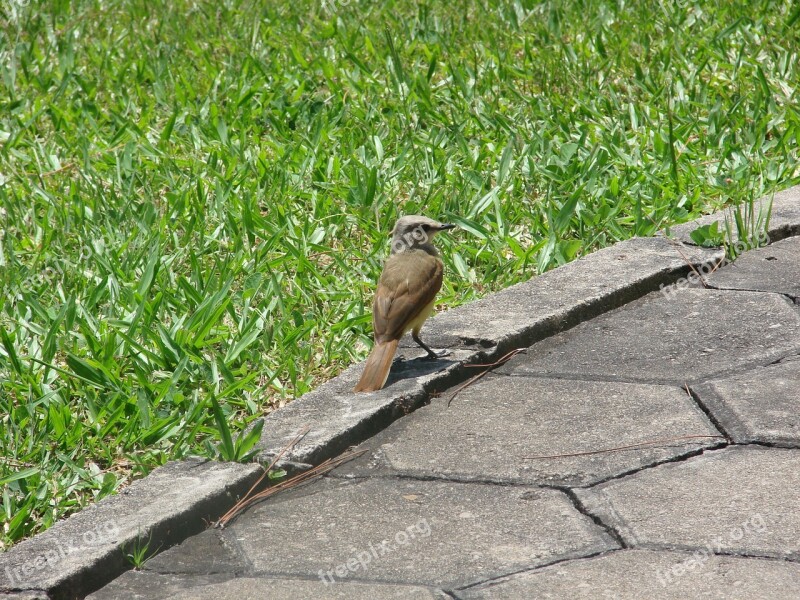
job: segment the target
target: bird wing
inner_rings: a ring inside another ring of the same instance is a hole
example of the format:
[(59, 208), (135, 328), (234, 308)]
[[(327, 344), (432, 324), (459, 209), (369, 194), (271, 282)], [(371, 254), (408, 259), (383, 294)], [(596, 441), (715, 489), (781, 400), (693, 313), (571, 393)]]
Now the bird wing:
[(443, 267), (440, 259), (420, 250), (416, 250), (392, 255), (387, 261), (380, 279), (373, 305), (373, 326), (376, 343), (398, 339), (405, 333), (407, 325), (427, 306), (432, 302), (442, 285)]

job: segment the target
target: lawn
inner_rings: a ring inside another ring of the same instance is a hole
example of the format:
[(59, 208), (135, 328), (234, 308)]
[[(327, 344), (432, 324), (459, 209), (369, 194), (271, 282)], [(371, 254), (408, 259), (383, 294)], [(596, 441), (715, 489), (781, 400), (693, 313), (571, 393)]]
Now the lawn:
[(370, 302), (392, 224), (400, 214), (420, 213), (458, 223), (460, 231), (440, 241), (447, 269), (439, 307), (465, 303), (630, 236), (647, 236), (665, 227), (799, 182), (800, 7), (790, 0), (484, 2), (327, 0), (276, 1), (0, 0), (0, 424), (1, 548), (36, 532), (170, 459), (198, 455), (242, 459), (254, 439), (237, 438), (248, 423), (306, 392), (366, 355), (370, 345)]

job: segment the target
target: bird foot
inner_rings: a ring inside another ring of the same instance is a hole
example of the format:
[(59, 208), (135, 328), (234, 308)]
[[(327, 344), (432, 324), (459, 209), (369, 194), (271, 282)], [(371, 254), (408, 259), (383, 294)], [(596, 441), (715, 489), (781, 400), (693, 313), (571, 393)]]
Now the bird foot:
[(450, 350), (444, 349), (442, 350), (429, 352), (423, 359), (434, 360), (448, 356), (451, 354)]

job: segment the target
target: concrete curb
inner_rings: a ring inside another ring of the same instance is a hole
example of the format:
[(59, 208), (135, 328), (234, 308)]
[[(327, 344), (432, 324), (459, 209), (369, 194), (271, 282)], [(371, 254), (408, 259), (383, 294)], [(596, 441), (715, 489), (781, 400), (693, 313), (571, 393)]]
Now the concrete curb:
[(209, 520), (215, 519), (232, 505), (255, 481), (263, 470), (257, 465), (246, 465), (189, 459), (185, 461), (171, 462), (132, 484), (117, 495), (106, 498), (59, 522), (46, 531), (14, 546), (0, 557), (0, 599), (5, 592), (13, 597), (63, 599), (81, 598), (112, 580), (132, 566), (124, 555), (137, 545), (147, 544), (151, 555), (204, 530)]

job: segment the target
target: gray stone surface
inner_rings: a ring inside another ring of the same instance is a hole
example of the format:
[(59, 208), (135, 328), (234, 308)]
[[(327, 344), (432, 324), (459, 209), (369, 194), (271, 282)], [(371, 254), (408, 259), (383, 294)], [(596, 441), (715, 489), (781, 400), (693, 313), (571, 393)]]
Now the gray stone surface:
[(668, 551), (625, 550), (591, 558), (568, 561), (506, 578), (458, 593), (458, 597), (466, 600), (491, 599), (590, 599), (605, 598), (617, 600), (685, 600), (691, 598), (700, 598), (712, 600), (785, 600), (796, 597), (800, 588), (800, 564), (782, 561)]
[(45, 591), (26, 591), (24, 592), (16, 592), (4, 593), (0, 592), (0, 600), (49, 600), (49, 597)]
[(734, 263), (726, 265), (713, 273), (706, 278), (708, 284), (715, 288), (774, 292), (788, 295), (794, 298), (800, 297), (800, 237), (792, 237), (741, 255)]
[(782, 296), (762, 293), (683, 288), (665, 294), (655, 293), (532, 346), (526, 354), (517, 356), (497, 371), (506, 373), (634, 381), (680, 385), (772, 362), (800, 349), (800, 312)]
[(326, 600), (441, 600), (447, 597), (437, 590), (416, 586), (346, 582), (327, 585), (318, 579), (312, 580), (260, 577), (224, 578), (220, 576), (182, 575), (176, 574), (163, 575), (146, 572), (128, 572), (101, 590), (89, 596), (87, 600), (246, 600), (261, 598), (272, 600), (296, 600), (303, 599)]
[(322, 575), (336, 581), (365, 580), (447, 587), (461, 585), (570, 557), (582, 556), (617, 547), (614, 541), (603, 530), (575, 509), (566, 494), (553, 490), (474, 484), (372, 478), (354, 481), (325, 480), (271, 499), (246, 513), (224, 532), (239, 545), (255, 573), (288, 576)]
[(233, 504), (236, 497), (252, 485), (261, 470), (258, 466), (190, 460), (168, 464), (154, 471), (147, 477), (134, 483), (115, 496), (107, 498), (58, 523), (43, 533), (16, 545), (0, 556), (0, 591), (27, 590), (45, 590), (54, 598), (70, 598), (81, 596), (111, 580), (130, 566), (124, 556), (123, 548), (129, 548), (139, 539), (149, 539), (151, 548), (165, 547), (201, 530), (210, 517), (216, 517)]
[[(769, 201), (772, 200), (772, 211), (768, 231), (768, 235), (773, 242), (787, 237), (800, 235), (800, 186), (795, 186), (777, 193), (773, 197), (769, 196), (762, 198), (756, 202), (756, 215), (760, 208), (764, 212), (768, 209)], [(725, 217), (731, 218), (733, 212), (729, 209), (702, 217), (696, 220), (670, 228), (669, 235), (675, 239), (689, 244), (693, 244), (690, 233), (701, 226), (715, 222), (720, 222), (720, 231), (724, 231)], [(733, 227), (734, 239), (738, 239), (735, 226)]]
[(87, 596), (85, 600), (162, 600), (171, 599), (176, 594), (183, 592), (196, 593), (198, 600), (202, 598), (199, 591), (205, 586), (223, 583), (229, 580), (232, 576), (219, 574), (209, 575), (186, 575), (174, 574), (166, 575), (145, 571), (132, 570), (125, 573), (101, 589)]
[(235, 545), (228, 540), (221, 529), (208, 529), (184, 542), (156, 555), (146, 562), (142, 569), (166, 574), (175, 573), (205, 575), (221, 574), (238, 575), (249, 572), (249, 564), (240, 554)]
[(414, 410), (432, 393), (446, 389), (466, 376), (460, 363), (482, 360), (485, 355), (475, 350), (454, 350), (445, 358), (434, 360), (413, 358), (420, 353), (418, 349), (399, 354), (409, 358), (394, 364), (386, 387), (380, 391), (355, 394), (353, 390), (363, 369), (363, 363), (352, 367), (339, 376), (300, 398), (265, 417), (261, 438), (257, 445), (260, 450), (259, 461), (268, 462), (278, 453), (306, 426), (312, 427), (304, 437), (284, 458), (290, 462), (312, 464), (318, 463), (345, 450), (348, 446), (358, 443), (386, 426), (395, 419)]
[(736, 443), (761, 442), (789, 446), (800, 446), (800, 357), (795, 356), (769, 366), (755, 369), (746, 373), (704, 383), (690, 388)]
[(326, 584), (320, 581), (276, 580), (247, 578), (206, 586), (200, 590), (180, 593), (172, 596), (173, 600), (193, 600), (198, 598), (212, 600), (240, 600), (261, 597), (277, 600), (317, 599), (322, 600), (438, 600), (443, 600), (447, 597), (430, 589), (417, 586), (347, 583)]
[[(437, 315), (426, 323), (422, 336), (434, 347), (452, 349), (452, 355), (440, 361), (412, 360), (393, 366), (387, 386), (379, 392), (354, 395), (352, 391), (364, 365), (354, 366), (335, 379), (267, 416), (258, 448), (262, 451), (258, 459), (267, 463), (307, 424), (313, 428), (287, 456), (289, 463), (317, 463), (344, 450), (347, 446), (359, 443), (398, 417), (414, 409), (430, 395), (470, 376), (460, 364), (498, 358), (511, 348), (526, 345), (633, 299), (674, 280), (689, 270), (688, 262), (695, 265), (718, 261), (724, 256), (721, 251), (698, 248), (663, 239), (636, 238), (622, 242), (481, 300)], [(420, 350), (405, 336), (400, 353), (411, 359), (420, 355)]]
[[(530, 483), (565, 486), (586, 485), (711, 446), (727, 443), (683, 388), (637, 384), (545, 379), (489, 375), (458, 394), (449, 406), (450, 394), (441, 397), (394, 424), (366, 444), (372, 452), (337, 469), (337, 475), (398, 475), (425, 478), (439, 477), (460, 480)], [(525, 457), (588, 452), (691, 434), (720, 437), (678, 442), (664, 442), (656, 446), (589, 455), (530, 460)]]
[(733, 446), (722, 450), (706, 452), (702, 456), (641, 471), (625, 478), (604, 483), (590, 489), (577, 489), (576, 493), (587, 510), (618, 531), (627, 544), (635, 546), (695, 550), (706, 549), (718, 553), (773, 557), (799, 561), (800, 555), (800, 451), (756, 446)]
[(634, 238), (597, 251), (578, 260), (464, 306), (439, 314), (425, 326), (426, 335), (453, 345), (477, 344), (483, 348), (495, 348), (495, 357), (513, 348), (525, 346), (632, 300), (673, 281), (689, 272), (689, 263), (696, 266), (720, 261), (725, 254), (719, 250), (703, 249), (660, 238)]

